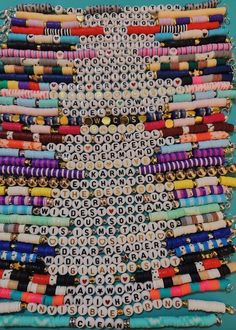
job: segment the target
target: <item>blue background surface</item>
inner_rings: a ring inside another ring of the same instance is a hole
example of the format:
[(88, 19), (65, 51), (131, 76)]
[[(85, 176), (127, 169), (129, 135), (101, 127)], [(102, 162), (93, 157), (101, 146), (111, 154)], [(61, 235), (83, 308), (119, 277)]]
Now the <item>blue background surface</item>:
[[(183, 5), (191, 2), (198, 3), (202, 0), (193, 1), (195, 0), (160, 0), (158, 1), (150, 0), (88, 0), (90, 1), (82, 0), (78, 1), (74, 0), (49, 0), (45, 1), (39, 0), (31, 0), (30, 3), (43, 3), (47, 2), (53, 5), (62, 5), (66, 7), (78, 7), (83, 8), (89, 5), (104, 4), (111, 4), (128, 5), (132, 6), (136, 5), (167, 4), (175, 4), (177, 3)], [(198, 294), (191, 295), (192, 298), (207, 300), (215, 300), (224, 302), (224, 303), (236, 306), (236, 274), (230, 276), (230, 281), (234, 284), (235, 288), (231, 293), (217, 292)], [(230, 31), (230, 36), (235, 38), (236, 34), (236, 0), (224, 0), (221, 5), (226, 5), (228, 8), (228, 15), (230, 19), (230, 23), (229, 27)], [(215, 330), (219, 329), (226, 330), (236, 330), (236, 313), (234, 316), (226, 314), (222, 316), (223, 322), (221, 327), (215, 326), (209, 329)], [(184, 307), (179, 310), (173, 309), (168, 310), (164, 309), (153, 311), (155, 312), (143, 314), (139, 317), (149, 316), (172, 315), (181, 315), (190, 314)], [(6, 9), (9, 4), (12, 8), (13, 7), (20, 3), (27, 3), (27, 1), (10, 0), (10, 1), (0, 0), (0, 10)], [(229, 122), (236, 125), (236, 105), (232, 106)], [(231, 208), (228, 214), (236, 215), (236, 192), (231, 204)], [(236, 134), (234, 134), (232, 138), (233, 142), (236, 143)], [(236, 155), (234, 158), (234, 162), (236, 162)], [(19, 330), (24, 328), (14, 328)], [(191, 329), (200, 329), (198, 328), (188, 328)], [(200, 313), (199, 315), (205, 315)], [(236, 262), (236, 257), (234, 259)]]

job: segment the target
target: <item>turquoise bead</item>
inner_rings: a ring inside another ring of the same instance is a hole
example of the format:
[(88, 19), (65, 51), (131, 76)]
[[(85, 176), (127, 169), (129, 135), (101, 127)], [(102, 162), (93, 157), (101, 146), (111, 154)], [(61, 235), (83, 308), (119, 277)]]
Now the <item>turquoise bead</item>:
[(11, 299), (15, 301), (21, 301), (21, 299), (23, 292), (15, 290), (12, 290), (11, 293)]
[(236, 90), (218, 90), (217, 92), (217, 96), (220, 98), (226, 98), (235, 99), (236, 97)]
[(192, 94), (187, 93), (185, 94), (177, 94), (173, 96), (173, 102), (191, 102), (192, 100)]
[(159, 41), (168, 40), (172, 40), (173, 38), (173, 33), (156, 33), (155, 36), (155, 40)]
[(217, 323), (217, 316), (214, 314), (210, 314), (202, 316), (190, 315), (178, 317), (172, 316), (164, 316), (148, 318), (143, 317), (141, 318), (132, 317), (130, 320), (130, 328), (133, 329), (154, 329), (166, 327), (174, 327), (178, 328), (193, 327), (209, 327)]
[(0, 149), (0, 156), (7, 156), (18, 157), (19, 155), (19, 149), (2, 148), (1, 148)]
[(223, 28), (214, 29), (212, 30), (208, 30), (208, 37), (217, 36), (222, 36), (226, 35), (225, 36), (229, 34), (229, 30), (228, 29), (223, 27)]
[(3, 105), (12, 105), (14, 101), (14, 97), (0, 97), (0, 104)]
[(36, 158), (47, 159), (54, 159), (55, 157), (55, 152), (53, 151), (39, 151), (25, 150), (25, 157), (28, 158), (32, 159)]
[(39, 100), (39, 108), (57, 108), (58, 106), (58, 100), (56, 99), (47, 99), (45, 100)]
[(25, 34), (9, 33), (8, 36), (8, 41), (17, 41), (26, 42), (27, 40), (27, 38)]

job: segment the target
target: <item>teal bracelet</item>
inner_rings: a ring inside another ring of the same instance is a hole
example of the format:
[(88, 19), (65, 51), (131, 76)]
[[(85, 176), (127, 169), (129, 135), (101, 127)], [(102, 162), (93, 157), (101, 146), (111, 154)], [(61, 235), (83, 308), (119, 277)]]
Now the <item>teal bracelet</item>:
[(162, 316), (155, 318), (132, 318), (128, 321), (126, 321), (126, 327), (133, 329), (154, 329), (166, 327), (174, 327), (178, 328), (195, 327), (208, 327), (212, 326), (216, 324), (221, 324), (221, 319), (214, 314), (210, 314), (206, 316), (197, 316), (193, 315), (175, 317), (173, 316)]
[(20, 215), (14, 214), (8, 215), (0, 214), (0, 223), (3, 224), (15, 224), (13, 223), (19, 224), (40, 225), (45, 226), (43, 225), (50, 226), (60, 226), (69, 227), (70, 225), (70, 220), (69, 218), (55, 217), (37, 216), (31, 215)]
[(0, 328), (19, 327), (27, 327), (42, 328), (46, 328), (69, 327), (71, 318), (68, 316), (48, 316), (42, 315), (38, 316), (34, 315), (8, 315), (4, 316), (0, 316)]
[[(163, 316), (155, 318), (133, 318), (124, 321), (124, 328), (137, 329), (155, 329), (159, 328), (170, 327), (183, 328), (196, 326), (199, 327), (209, 327), (221, 323), (221, 319), (217, 315), (213, 314), (211, 314), (204, 316), (192, 316), (192, 315), (176, 317), (170, 316)], [(34, 315), (7, 315), (5, 316), (0, 316), (0, 328), (21, 327), (47, 328), (66, 327), (76, 327), (76, 317), (62, 316), (48, 316), (42, 315), (38, 316)]]
[(194, 207), (196, 206), (192, 207), (179, 208), (174, 210), (166, 211), (161, 211), (150, 213), (148, 216), (150, 220), (150, 221), (154, 221), (167, 220), (175, 219), (186, 216), (196, 215), (210, 213), (215, 212), (219, 212), (221, 209), (219, 204), (215, 203), (212, 204), (210, 204)]

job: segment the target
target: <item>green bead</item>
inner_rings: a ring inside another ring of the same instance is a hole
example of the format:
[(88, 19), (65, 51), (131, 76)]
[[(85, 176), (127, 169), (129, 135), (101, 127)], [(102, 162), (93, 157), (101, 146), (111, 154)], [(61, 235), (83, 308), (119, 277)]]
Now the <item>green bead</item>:
[(7, 89), (8, 87), (8, 81), (4, 80), (2, 81), (0, 81), (0, 89)]

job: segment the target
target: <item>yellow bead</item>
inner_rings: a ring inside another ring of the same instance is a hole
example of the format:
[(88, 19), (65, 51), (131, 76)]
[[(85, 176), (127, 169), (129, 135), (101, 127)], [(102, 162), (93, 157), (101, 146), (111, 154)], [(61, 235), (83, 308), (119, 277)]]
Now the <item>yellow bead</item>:
[(220, 183), (220, 184), (225, 185), (225, 186), (236, 187), (236, 177), (221, 176), (219, 179)]
[(35, 187), (36, 188), (32, 188), (31, 191), (31, 196), (39, 196), (48, 197), (52, 197), (52, 190), (51, 188), (47, 188)]
[(172, 128), (174, 124), (173, 121), (174, 120), (169, 119), (165, 121), (165, 127), (168, 128)]
[(4, 196), (5, 194), (5, 186), (0, 186), (0, 196)]
[(63, 125), (67, 125), (68, 123), (68, 118), (66, 116), (62, 116), (60, 119), (60, 124)]
[(174, 181), (174, 188), (177, 189), (185, 189), (189, 188), (190, 189), (194, 188), (194, 181), (190, 180), (182, 180), (178, 181)]

